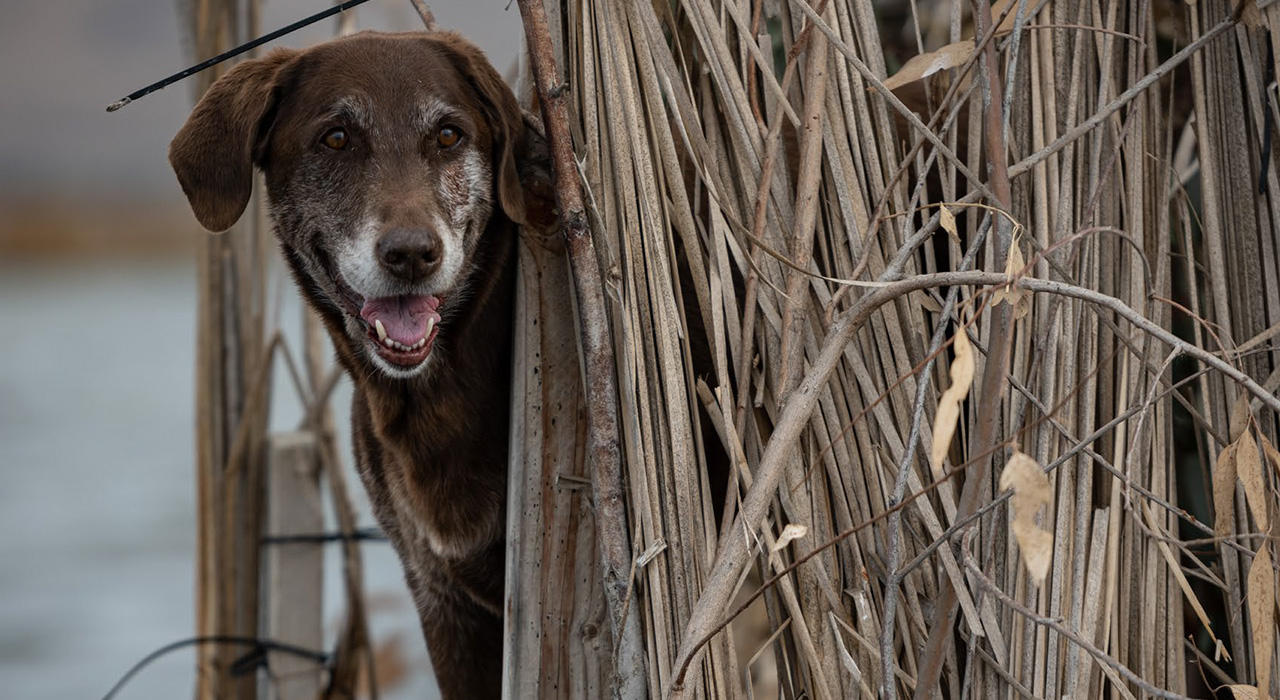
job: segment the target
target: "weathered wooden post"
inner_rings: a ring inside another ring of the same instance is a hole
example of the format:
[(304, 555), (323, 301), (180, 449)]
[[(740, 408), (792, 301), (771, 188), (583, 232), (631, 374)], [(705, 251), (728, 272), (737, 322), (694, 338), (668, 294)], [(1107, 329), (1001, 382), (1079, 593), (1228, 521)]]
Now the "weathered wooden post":
[[(322, 649), (324, 545), (317, 541), (275, 541), (267, 549), (267, 638), (309, 649)], [(319, 475), (320, 466), (316, 436), (309, 432), (274, 433), (268, 440), (267, 476), (268, 509), (266, 530), (268, 538), (284, 538), (315, 535), (325, 528)], [(322, 670), (311, 660), (271, 651), (267, 659), (274, 679), (270, 697), (274, 700), (316, 700), (321, 688)]]
[[(198, 306), (196, 382), (198, 523), (197, 536), (197, 633), (201, 635), (257, 636), (259, 630), (260, 544), (263, 485), (262, 461), (269, 400), (270, 356), (264, 336), (263, 313), (267, 251), (261, 211), (256, 196), (241, 221), (225, 234), (203, 237), (198, 248)], [(202, 0), (183, 4), (197, 59), (207, 58), (257, 34), (257, 0)], [(257, 700), (256, 673), (232, 675), (232, 665), (249, 649), (231, 645), (205, 645), (198, 652), (197, 698), (204, 700)], [(196, 94), (201, 94), (230, 65), (199, 74)]]

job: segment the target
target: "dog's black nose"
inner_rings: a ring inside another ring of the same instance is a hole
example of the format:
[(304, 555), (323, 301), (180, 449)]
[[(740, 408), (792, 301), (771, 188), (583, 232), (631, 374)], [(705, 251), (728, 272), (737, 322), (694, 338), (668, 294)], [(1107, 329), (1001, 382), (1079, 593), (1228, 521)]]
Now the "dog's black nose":
[(439, 268), (443, 255), (443, 244), (438, 235), (431, 231), (410, 229), (394, 229), (384, 234), (377, 245), (378, 260), (382, 267), (394, 276), (411, 284), (420, 282)]

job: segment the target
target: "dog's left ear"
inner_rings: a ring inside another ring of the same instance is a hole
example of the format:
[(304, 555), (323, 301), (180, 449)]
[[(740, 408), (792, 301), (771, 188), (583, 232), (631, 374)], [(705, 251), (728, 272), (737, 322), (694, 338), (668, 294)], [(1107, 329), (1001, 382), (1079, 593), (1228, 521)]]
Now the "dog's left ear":
[(493, 161), (497, 166), (495, 178), (499, 203), (508, 218), (521, 225), (529, 223), (526, 205), (526, 193), (521, 180), (521, 159), (527, 148), (527, 136), (520, 107), (512, 91), (480, 50), (468, 41), (450, 32), (440, 32), (433, 37), (443, 43), (454, 56), (457, 67), (469, 80), (480, 97), (492, 131)]

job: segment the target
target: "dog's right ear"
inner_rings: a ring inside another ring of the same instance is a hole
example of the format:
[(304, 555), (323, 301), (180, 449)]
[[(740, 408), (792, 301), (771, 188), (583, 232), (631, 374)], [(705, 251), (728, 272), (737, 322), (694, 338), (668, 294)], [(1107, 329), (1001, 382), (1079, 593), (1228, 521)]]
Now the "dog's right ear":
[(246, 208), (252, 189), (252, 167), (263, 153), (280, 93), (284, 70), (300, 52), (286, 49), (278, 49), (263, 57), (242, 62), (218, 80), (208, 89), (170, 145), (169, 160), (197, 219), (208, 230), (218, 232), (229, 230)]

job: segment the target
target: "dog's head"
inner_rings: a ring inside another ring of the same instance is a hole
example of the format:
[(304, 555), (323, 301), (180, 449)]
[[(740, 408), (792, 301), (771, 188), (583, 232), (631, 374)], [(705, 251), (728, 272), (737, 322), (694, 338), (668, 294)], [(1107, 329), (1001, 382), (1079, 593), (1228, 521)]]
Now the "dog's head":
[(426, 367), (438, 334), (472, 290), (476, 268), (486, 256), (486, 232), (509, 236), (510, 226), (492, 226), (500, 216), (524, 224), (527, 209), (517, 161), (525, 149), (526, 132), (516, 99), (479, 49), (452, 32), (385, 34), (369, 32), (299, 51), (282, 49), (238, 65), (210, 87), (172, 143), (169, 159), (200, 223), (214, 232), (229, 229), (242, 214), (250, 197), (253, 165), (263, 169), (277, 234), (297, 280), (333, 326), (340, 323), (352, 349), (392, 377), (411, 377)]

